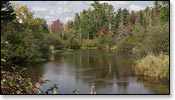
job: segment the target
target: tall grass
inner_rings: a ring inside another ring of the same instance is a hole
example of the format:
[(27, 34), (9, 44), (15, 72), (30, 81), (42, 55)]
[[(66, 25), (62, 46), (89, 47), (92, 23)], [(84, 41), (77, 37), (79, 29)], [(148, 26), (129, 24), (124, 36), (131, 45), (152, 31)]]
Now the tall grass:
[(145, 57), (140, 60), (139, 59), (136, 63), (135, 73), (138, 75), (142, 75), (156, 77), (164, 79), (169, 79), (169, 56), (165, 54), (162, 53), (160, 54), (157, 56), (156, 56), (149, 54), (149, 55)]

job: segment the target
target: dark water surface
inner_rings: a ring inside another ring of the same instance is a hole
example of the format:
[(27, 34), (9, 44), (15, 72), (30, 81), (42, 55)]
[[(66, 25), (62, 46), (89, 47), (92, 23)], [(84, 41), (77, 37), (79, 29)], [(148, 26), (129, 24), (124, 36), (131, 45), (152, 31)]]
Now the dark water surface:
[(39, 76), (43, 77), (45, 79), (52, 80), (49, 83), (42, 85), (42, 90), (46, 90), (47, 89), (54, 84), (58, 84), (58, 92), (62, 94), (72, 94), (74, 89), (75, 90), (79, 90), (80, 94), (90, 94), (92, 90), (93, 91), (95, 91), (97, 95), (98, 94), (168, 94), (169, 92), (169, 83), (154, 79), (151, 79), (147, 77), (139, 76), (139, 77), (134, 75), (134, 59), (132, 55), (125, 53), (114, 53), (103, 51), (98, 51), (88, 50), (84, 51), (76, 51), (64, 53), (57, 55), (52, 55), (47, 62), (39, 63), (40, 64), (31, 65), (28, 69), (27, 75), (33, 78), (35, 82)]

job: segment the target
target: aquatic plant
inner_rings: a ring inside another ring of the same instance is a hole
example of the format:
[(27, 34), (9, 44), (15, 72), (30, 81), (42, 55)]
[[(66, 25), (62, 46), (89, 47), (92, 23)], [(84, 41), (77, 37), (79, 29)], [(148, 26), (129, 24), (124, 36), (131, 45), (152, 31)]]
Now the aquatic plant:
[(142, 75), (156, 77), (165, 79), (169, 79), (169, 56), (163, 53), (161, 53), (161, 54), (157, 56), (149, 54), (149, 55), (136, 62), (136, 66), (135, 71), (137, 75)]

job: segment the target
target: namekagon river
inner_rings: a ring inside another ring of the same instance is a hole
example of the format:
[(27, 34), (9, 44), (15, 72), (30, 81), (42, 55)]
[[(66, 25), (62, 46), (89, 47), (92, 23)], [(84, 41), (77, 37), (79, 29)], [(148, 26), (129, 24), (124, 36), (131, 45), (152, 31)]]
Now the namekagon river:
[(98, 94), (169, 94), (169, 82), (163, 81), (157, 79), (153, 79), (149, 77), (137, 76), (134, 73), (134, 55), (127, 53), (113, 53), (105, 51), (95, 50), (77, 50), (79, 51), (66, 52), (59, 54), (55, 55), (51, 55), (48, 60), (48, 61), (40, 63), (29, 65), (27, 73), (26, 71), (26, 76), (32, 77), (32, 81), (37, 81), (39, 76), (40, 77), (44, 77), (42, 78), (52, 81), (45, 84), (43, 84), (41, 89), (42, 91), (46, 91), (51, 85), (52, 87), (54, 83), (58, 85), (58, 93), (63, 94), (73, 94), (72, 90), (78, 90), (80, 95), (81, 94), (89, 94), (92, 92)]

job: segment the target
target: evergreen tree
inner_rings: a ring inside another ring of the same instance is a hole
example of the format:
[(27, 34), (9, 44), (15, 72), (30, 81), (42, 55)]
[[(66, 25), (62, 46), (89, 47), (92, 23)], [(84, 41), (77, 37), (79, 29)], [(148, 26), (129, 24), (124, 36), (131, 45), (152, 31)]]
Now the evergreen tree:
[(1, 1), (1, 21), (11, 21), (15, 19), (16, 18), (16, 14), (14, 13), (14, 9), (12, 7), (11, 3), (8, 1)]

